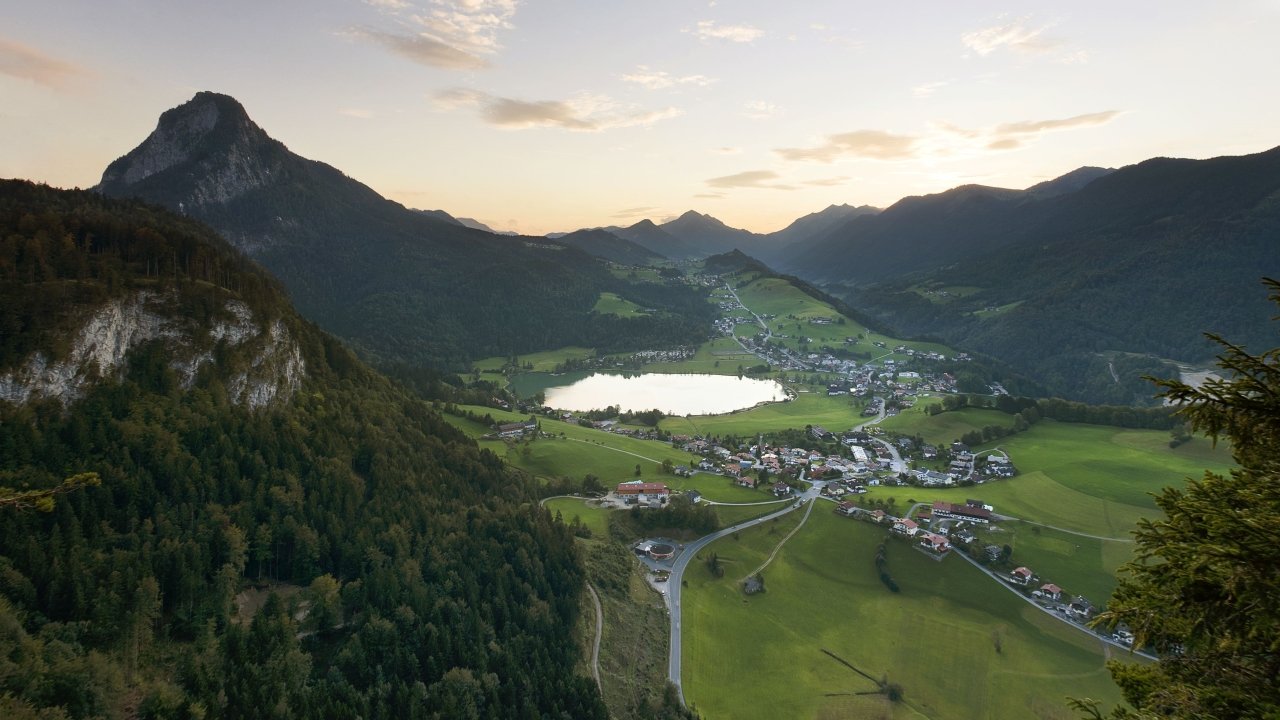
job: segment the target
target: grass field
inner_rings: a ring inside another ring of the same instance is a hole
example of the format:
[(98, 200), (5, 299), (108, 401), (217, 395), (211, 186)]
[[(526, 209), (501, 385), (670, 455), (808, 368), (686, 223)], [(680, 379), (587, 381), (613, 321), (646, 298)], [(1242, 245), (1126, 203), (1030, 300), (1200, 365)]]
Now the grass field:
[[(517, 356), (517, 364), (526, 371), (537, 372), (552, 372), (556, 366), (570, 359), (583, 359), (595, 357), (595, 350), (588, 348), (570, 346), (551, 350)], [(510, 358), (501, 356), (496, 356), (476, 361), (471, 364), (473, 368), (480, 371), (501, 369), (507, 364)]]
[(1013, 422), (1013, 416), (991, 409), (967, 408), (961, 411), (953, 411), (930, 416), (924, 411), (928, 405), (941, 403), (941, 398), (921, 399), (914, 407), (904, 410), (896, 416), (886, 418), (880, 424), (885, 430), (924, 437), (927, 442), (937, 445), (949, 444), (968, 432), (990, 425), (1009, 427)]
[(793, 428), (803, 428), (807, 425), (821, 425), (833, 431), (845, 430), (864, 421), (860, 407), (854, 407), (847, 396), (830, 397), (823, 393), (800, 393), (793, 402), (774, 403), (723, 415), (709, 416), (672, 417), (661, 420), (660, 427), (668, 432), (680, 434), (724, 435), (731, 434), (742, 436)]
[[(495, 440), (480, 440), (481, 447), (491, 450), (506, 462), (543, 478), (570, 477), (578, 480), (589, 473), (597, 476), (606, 486), (635, 478), (635, 466), (640, 465), (642, 476), (646, 479), (670, 483), (678, 478), (660, 473), (660, 464), (665, 459), (677, 465), (690, 463), (692, 456), (666, 444), (627, 437), (542, 417), (542, 430), (556, 436), (527, 442)], [(465, 409), (481, 415), (487, 413), (501, 423), (528, 419), (526, 415), (478, 406), (461, 406)], [(468, 420), (445, 414), (445, 419), (471, 436), (478, 437), (490, 430)]]
[[(854, 320), (837, 313), (831, 306), (804, 293), (787, 281), (780, 278), (760, 278), (736, 290), (743, 305), (758, 315), (776, 315), (768, 323), (772, 331), (790, 336), (776, 341), (793, 348), (799, 348), (798, 336), (811, 337), (810, 347), (826, 346), (841, 347), (846, 337), (865, 336), (851, 348), (858, 352), (871, 353), (873, 357), (887, 355), (892, 348), (902, 344), (917, 350), (935, 351), (947, 354), (954, 352), (945, 346), (934, 343), (906, 341), (872, 332)], [(808, 320), (818, 317), (831, 318), (833, 323), (825, 325), (812, 324)], [(882, 342), (888, 347), (883, 349), (874, 345), (876, 341)], [(744, 329), (753, 334), (755, 330)]]
[(609, 314), (624, 317), (635, 317), (647, 315), (640, 306), (613, 293), (603, 292), (593, 308), (594, 313)]
[(754, 355), (743, 350), (741, 346), (731, 337), (719, 337), (701, 345), (693, 357), (679, 362), (664, 362), (647, 364), (644, 369), (649, 372), (678, 373), (737, 374), (739, 366), (745, 368), (759, 363), (759, 359)]
[(613, 510), (588, 505), (586, 499), (570, 497), (558, 497), (544, 501), (544, 507), (553, 514), (559, 512), (563, 520), (568, 525), (576, 516), (583, 525), (590, 529), (594, 537), (607, 537), (608, 531), (608, 514)]
[[(894, 497), (903, 508), (908, 500), (961, 502), (976, 497), (995, 506), (996, 512), (1072, 531), (1068, 532), (1018, 523), (1002, 523), (998, 532), (983, 536), (985, 541), (1014, 547), (1014, 561), (1032, 568), (1045, 579), (1101, 603), (1115, 586), (1115, 569), (1131, 558), (1133, 547), (1128, 541), (1140, 518), (1154, 516), (1158, 512), (1151, 496), (1165, 486), (1181, 484), (1185, 477), (1199, 477), (1206, 468), (1224, 472), (1231, 462), (1225, 447), (1214, 449), (1207, 440), (1198, 438), (1173, 450), (1168, 447), (1168, 432), (1044, 421), (1023, 433), (1000, 440), (998, 446), (1008, 452), (1021, 473), (1013, 478), (968, 488), (935, 489), (874, 487), (868, 498)], [(907, 418), (913, 423), (912, 429), (931, 439), (931, 433), (953, 434), (966, 426), (987, 425), (993, 411), (970, 409), (933, 416), (906, 413), (884, 424)]]
[[(891, 594), (878, 580), (872, 560), (884, 530), (819, 510), (765, 571), (767, 592), (747, 598), (738, 590), (738, 568), (753, 568), (786, 529), (761, 527), (722, 540), (703, 550), (723, 557), (727, 573), (717, 580), (695, 563), (686, 575), (689, 586), (684, 595), (684, 695), (707, 718), (929, 718), (936, 720), (983, 718), (1074, 718), (1065, 705), (1066, 696), (1090, 696), (1110, 704), (1120, 699), (1103, 665), (1105, 653), (1100, 642), (1047, 616), (1001, 588), (957, 557), (937, 562), (899, 542), (889, 544), (889, 568), (903, 591)], [(873, 684), (821, 653), (825, 647), (874, 677), (886, 676), (903, 687), (906, 704), (889, 705), (880, 697), (830, 697), (826, 694), (874, 690)]]

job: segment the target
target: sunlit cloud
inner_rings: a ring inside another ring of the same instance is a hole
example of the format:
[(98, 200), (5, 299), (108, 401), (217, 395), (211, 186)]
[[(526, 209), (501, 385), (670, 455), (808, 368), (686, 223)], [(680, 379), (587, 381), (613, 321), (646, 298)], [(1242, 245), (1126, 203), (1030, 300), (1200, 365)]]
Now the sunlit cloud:
[(57, 89), (64, 89), (73, 81), (88, 74), (85, 70), (71, 63), (51, 57), (36, 49), (4, 38), (0, 38), (0, 74)]
[(1002, 48), (1006, 48), (1021, 53), (1043, 53), (1060, 46), (1060, 41), (1045, 37), (1044, 33), (1048, 26), (1035, 28), (1029, 25), (1029, 18), (1021, 18), (1010, 22), (984, 28), (964, 34), (961, 39), (963, 44), (981, 56), (986, 56)]
[(401, 0), (365, 0), (382, 14), (395, 20), (400, 29), (392, 32), (371, 28), (358, 28), (351, 31), (354, 36), (373, 41), (404, 58), (428, 66), (450, 69), (482, 69), (490, 66), (489, 58), (502, 49), (498, 39), (499, 32), (513, 27), (511, 22), (518, 5), (517, 0), (436, 0), (425, 6)]
[(784, 160), (829, 163), (844, 159), (870, 159), (886, 161), (921, 159), (925, 160), (979, 155), (989, 151), (1006, 151), (1025, 147), (1046, 133), (1105, 125), (1121, 115), (1123, 111), (1109, 110), (1060, 118), (1012, 121), (988, 127), (967, 128), (944, 122), (931, 123), (931, 132), (918, 135), (897, 134), (880, 130), (860, 130), (828, 136), (823, 143), (810, 147), (774, 149)]
[(740, 43), (749, 43), (765, 35), (764, 31), (751, 25), (719, 25), (712, 21), (698, 21), (695, 28), (685, 31), (694, 33), (699, 39), (706, 40), (717, 39)]
[(693, 197), (701, 199), (723, 199), (727, 196), (721, 193), (695, 193)]
[(359, 119), (371, 119), (375, 114), (371, 111), (366, 109), (356, 108), (342, 108), (337, 111), (339, 115)]
[(716, 81), (712, 78), (702, 75), (673, 76), (664, 71), (653, 70), (644, 65), (639, 65), (635, 71), (621, 76), (624, 81), (634, 83), (651, 90), (662, 89), (682, 85), (705, 86)]
[(780, 148), (773, 151), (785, 160), (829, 163), (843, 157), (885, 160), (898, 160), (913, 158), (918, 151), (920, 139), (913, 136), (896, 134), (878, 130), (858, 130), (850, 132), (828, 136), (823, 144), (807, 148)]
[(1102, 112), (1083, 114), (1061, 119), (1010, 122), (996, 126), (991, 133), (992, 139), (987, 145), (987, 149), (998, 150), (1016, 149), (1025, 145), (1036, 136), (1049, 132), (1097, 126), (1107, 124), (1120, 115), (1120, 111), (1113, 110)]
[(743, 153), (743, 148), (733, 146), (725, 146), (714, 149), (714, 152), (724, 155), (735, 155)]
[(743, 115), (750, 119), (766, 119), (776, 115), (779, 109), (775, 104), (765, 101), (753, 101), (745, 104)]
[(367, 28), (351, 31), (356, 36), (373, 41), (403, 58), (422, 65), (448, 69), (485, 69), (491, 64), (484, 58), (466, 52), (454, 46), (424, 34), (391, 33)]
[(948, 85), (948, 81), (936, 81), (915, 86), (912, 90), (913, 97), (920, 99), (926, 98), (931, 96), (939, 89)]
[(777, 182), (781, 177), (778, 173), (768, 170), (754, 170), (709, 179), (705, 182), (710, 187), (723, 189), (740, 188), (752, 188), (782, 190), (796, 190), (793, 185)]
[(507, 129), (525, 129), (541, 127), (553, 127), (582, 132), (596, 132), (609, 129), (648, 125), (680, 115), (681, 111), (673, 106), (655, 111), (620, 105), (606, 96), (581, 94), (566, 100), (546, 100), (532, 101), (491, 95), (477, 90), (457, 88), (438, 93), (435, 97), (436, 106), (443, 110), (452, 110), (467, 107), (475, 108), (483, 121)]
[(641, 206), (639, 207), (626, 208), (613, 213), (611, 217), (621, 219), (644, 216), (656, 212), (661, 209), (653, 206)]
[(836, 177), (811, 179), (800, 182), (804, 185), (818, 187), (831, 187), (843, 185), (852, 179), (847, 176), (838, 176)]

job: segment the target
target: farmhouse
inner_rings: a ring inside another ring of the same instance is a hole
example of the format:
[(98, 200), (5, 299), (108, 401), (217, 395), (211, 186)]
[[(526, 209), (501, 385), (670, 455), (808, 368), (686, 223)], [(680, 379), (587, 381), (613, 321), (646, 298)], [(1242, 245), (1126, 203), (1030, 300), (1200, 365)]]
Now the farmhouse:
[(499, 437), (504, 438), (520, 437), (526, 432), (535, 430), (537, 426), (537, 420), (530, 419), (530, 420), (522, 422), (509, 423), (497, 425), (495, 429)]
[(941, 535), (929, 532), (922, 532), (920, 535), (920, 545), (925, 548), (937, 553), (942, 553), (947, 552), (950, 548), (950, 544), (947, 538)]
[(934, 501), (932, 509), (934, 518), (941, 519), (963, 520), (986, 524), (992, 521), (991, 512), (984, 507), (974, 507), (968, 504), (964, 505), (954, 504), (942, 501)]
[(1052, 600), (1056, 601), (1060, 599), (1063, 590), (1055, 584), (1051, 583), (1047, 583), (1042, 585), (1038, 592)]
[(838, 504), (835, 510), (836, 513), (846, 516), (852, 516), (858, 513), (859, 511), (858, 507), (851, 502), (843, 501)]
[(1025, 567), (1017, 567), (1010, 574), (1010, 578), (1012, 581), (1025, 586), (1035, 577), (1034, 573), (1029, 569)]
[(616, 494), (627, 499), (634, 498), (636, 502), (643, 504), (658, 504), (665, 503), (671, 493), (664, 483), (650, 483), (639, 481), (630, 481), (619, 484), (615, 490)]
[(908, 537), (915, 535), (918, 530), (918, 524), (909, 518), (901, 518), (896, 520), (892, 528), (893, 531)]

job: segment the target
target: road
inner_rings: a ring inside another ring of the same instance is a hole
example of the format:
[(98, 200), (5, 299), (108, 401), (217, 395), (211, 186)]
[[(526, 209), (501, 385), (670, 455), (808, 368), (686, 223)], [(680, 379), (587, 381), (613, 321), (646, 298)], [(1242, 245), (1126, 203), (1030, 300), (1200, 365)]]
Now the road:
[(670, 619), (670, 631), (668, 677), (675, 686), (682, 704), (685, 704), (681, 679), (681, 594), (683, 575), (689, 564), (702, 549), (716, 540), (742, 530), (773, 520), (793, 511), (806, 502), (812, 502), (819, 497), (823, 482), (816, 482), (795, 501), (790, 503), (782, 510), (729, 527), (703, 537), (685, 546), (673, 565), (667, 584), (666, 600)]
[(1114, 640), (1110, 637), (1103, 635), (1072, 621), (1056, 612), (1042, 606), (1037, 603), (1031, 598), (1023, 594), (1009, 584), (1000, 579), (998, 575), (986, 568), (962, 551), (955, 550), (951, 553), (959, 556), (990, 577), (1006, 590), (1014, 594), (1037, 609), (1074, 628), (1090, 635), (1110, 645), (1125, 651), (1130, 652), (1151, 660), (1157, 660), (1157, 657)]

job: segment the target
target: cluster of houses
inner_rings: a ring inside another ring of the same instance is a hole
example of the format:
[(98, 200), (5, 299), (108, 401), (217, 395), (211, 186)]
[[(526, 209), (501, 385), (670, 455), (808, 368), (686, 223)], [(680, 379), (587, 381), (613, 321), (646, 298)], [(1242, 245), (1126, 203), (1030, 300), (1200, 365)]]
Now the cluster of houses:
[[(1061, 587), (1051, 582), (1044, 582), (1030, 569), (1024, 566), (1020, 566), (1000, 577), (1011, 585), (1021, 588), (1026, 592), (1030, 588), (1038, 588), (1028, 592), (1029, 596), (1045, 605), (1054, 607), (1068, 618), (1080, 622), (1089, 621), (1098, 611), (1087, 598), (1079, 595), (1065, 599), (1065, 594)], [(1113, 639), (1126, 644), (1133, 644), (1133, 635), (1127, 629), (1121, 628), (1116, 633)], [(987, 550), (989, 555), (993, 546), (988, 546)], [(998, 555), (1001, 549), (995, 548)]]
[[(852, 456), (830, 455), (800, 447), (757, 444), (737, 452), (703, 438), (684, 435), (671, 435), (671, 445), (703, 457), (696, 466), (697, 470), (725, 474), (736, 485), (753, 488), (758, 484), (761, 470), (767, 471), (768, 476), (784, 480), (798, 478), (802, 471), (850, 482), (850, 486), (879, 483), (875, 478), (868, 478), (868, 473), (888, 466), (891, 458), (886, 450), (854, 444), (868, 441), (871, 437), (863, 433), (850, 432), (841, 437)], [(815, 439), (830, 440), (838, 437), (815, 425), (809, 432)], [(675, 470), (692, 473), (695, 468), (682, 466)]]

